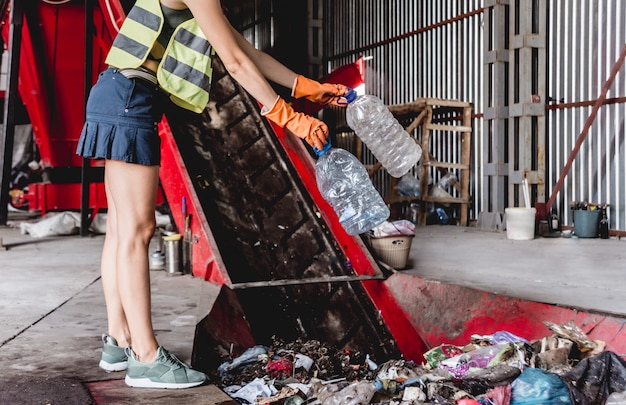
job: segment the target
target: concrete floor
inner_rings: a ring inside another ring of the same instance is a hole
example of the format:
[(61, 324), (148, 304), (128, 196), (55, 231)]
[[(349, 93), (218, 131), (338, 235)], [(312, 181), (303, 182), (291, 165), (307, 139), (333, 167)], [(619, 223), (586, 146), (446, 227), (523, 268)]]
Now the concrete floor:
[[(199, 404), (233, 403), (213, 384), (187, 390), (149, 390), (127, 388), (123, 381), (124, 373), (104, 373), (97, 367), (102, 347), (100, 336), (107, 326), (98, 265), (104, 236), (63, 236), (35, 239), (14, 228), (0, 226), (0, 237), (6, 249), (0, 249), (0, 325), (0, 403), (21, 404), (88, 404), (91, 396), (100, 404), (152, 404), (180, 402)], [(511, 297), (626, 317), (626, 286), (621, 273), (626, 270), (626, 246), (623, 240), (540, 238), (529, 241), (509, 241), (504, 233), (486, 232), (473, 228), (434, 225), (416, 229), (407, 268), (400, 271), (405, 274), (482, 290)], [(152, 271), (153, 319), (159, 342), (185, 361), (190, 362), (194, 331), (198, 316), (198, 298), (215, 299), (219, 289), (213, 285), (191, 276), (168, 277), (163, 271)]]
[(623, 274), (626, 270), (626, 240), (590, 238), (549, 238), (539, 237), (532, 240), (508, 240), (505, 233), (482, 231), (475, 227), (433, 226), (416, 227), (416, 235), (412, 244), (408, 266), (403, 272), (423, 278), (477, 289), (510, 297), (612, 315), (626, 316), (626, 285)]
[[(212, 384), (186, 390), (133, 389), (126, 386), (123, 380), (125, 372), (105, 373), (98, 366), (102, 348), (101, 334), (106, 331), (106, 317), (99, 272), (99, 262), (104, 236), (58, 236), (35, 239), (28, 235), (21, 235), (19, 229), (0, 226), (0, 236), (6, 249), (0, 251), (0, 355), (0, 403), (13, 405), (28, 404), (73, 405), (91, 404), (91, 395), (98, 404), (169, 404), (173, 403), (218, 404), (233, 403), (227, 395)], [(169, 276), (163, 271), (151, 271), (153, 302), (153, 322), (159, 343), (186, 362), (190, 362), (197, 315), (198, 297), (202, 294), (209, 299), (216, 296), (219, 288), (192, 276)]]

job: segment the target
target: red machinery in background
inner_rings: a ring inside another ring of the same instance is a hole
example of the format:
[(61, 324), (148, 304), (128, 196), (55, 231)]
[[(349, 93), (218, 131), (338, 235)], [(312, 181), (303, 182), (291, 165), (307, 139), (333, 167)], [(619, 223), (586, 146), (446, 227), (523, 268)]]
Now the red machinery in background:
[[(72, 210), (82, 209), (89, 222), (99, 210), (107, 207), (103, 181), (103, 161), (84, 160), (75, 153), (84, 120), (84, 106), (89, 89), (105, 66), (104, 59), (126, 14), (118, 0), (100, 0), (96, 2), (25, 2), (1, 10), (3, 16), (2, 35), (5, 44), (12, 46), (18, 91), (9, 102), (23, 102), (29, 117), (40, 161), (45, 173), (45, 181), (30, 184), (24, 197), (28, 203), (28, 209), (44, 215), (49, 211)], [(170, 198), (169, 203), (176, 226), (182, 230), (184, 226), (182, 196), (191, 204), (183, 209), (192, 219), (192, 233), (196, 234), (192, 267), (197, 274), (209, 280), (220, 282), (229, 281), (226, 273), (215, 268), (216, 259), (210, 246), (212, 240), (202, 214), (196, 210), (189, 179), (185, 179), (185, 170), (165, 120), (159, 129), (163, 140), (163, 160), (161, 180), (165, 194)], [(163, 203), (165, 197), (160, 192), (157, 204)], [(18, 16), (13, 12), (19, 8)], [(17, 39), (11, 37), (12, 31)]]
[[(85, 8), (83, 4), (69, 2), (62, 7), (45, 2), (24, 2), (21, 21), (9, 21), (11, 9), (4, 10), (2, 34), (5, 43), (12, 45), (17, 52), (18, 86), (19, 97), (24, 105), (30, 119), (41, 166), (44, 170), (46, 182), (31, 183), (25, 196), (30, 210), (39, 212), (43, 215), (50, 210), (78, 210), (81, 206), (81, 173), (82, 159), (74, 153), (83, 123), (85, 99), (85, 69), (86, 41), (78, 27), (84, 28)], [(98, 162), (94, 162), (94, 181), (89, 184), (89, 206), (95, 215), (99, 209), (107, 206), (102, 180), (98, 181)], [(93, 20), (95, 28), (102, 33), (109, 31), (105, 26), (106, 17), (96, 7)], [(102, 65), (102, 51), (107, 45), (107, 36), (99, 35), (100, 41), (96, 46), (98, 51), (94, 53), (95, 64)], [(10, 43), (16, 39), (10, 37), (11, 27), (21, 27), (20, 43)], [(19, 102), (15, 94), (7, 94), (13, 98), (10, 102)]]

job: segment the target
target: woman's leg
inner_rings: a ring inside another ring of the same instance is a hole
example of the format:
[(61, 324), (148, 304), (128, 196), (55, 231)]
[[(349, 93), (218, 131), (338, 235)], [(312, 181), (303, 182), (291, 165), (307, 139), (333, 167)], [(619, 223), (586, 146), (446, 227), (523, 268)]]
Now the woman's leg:
[[(127, 163), (122, 161), (107, 160), (105, 167), (105, 182), (108, 201), (113, 210), (113, 218), (107, 223), (107, 230), (112, 232), (111, 238), (107, 235), (103, 252), (103, 262), (107, 267), (103, 271), (107, 276), (103, 283), (107, 305), (107, 314), (109, 318), (109, 331), (122, 347), (126, 341), (131, 344), (138, 360), (150, 363), (155, 358), (158, 344), (154, 335), (151, 317), (150, 277), (148, 263), (148, 248), (155, 229), (155, 205), (158, 180), (159, 167)], [(123, 334), (130, 333), (130, 341), (117, 333)]]
[(101, 265), (101, 277), (107, 313), (108, 327), (108, 335), (116, 339), (119, 346), (124, 347), (131, 345), (130, 334), (117, 287), (117, 268), (116, 263), (117, 251), (117, 239), (116, 212), (115, 205), (112, 198), (112, 193), (109, 189), (108, 182), (105, 181), (105, 189), (107, 197), (107, 204), (108, 208), (107, 212), (106, 233), (102, 252)]

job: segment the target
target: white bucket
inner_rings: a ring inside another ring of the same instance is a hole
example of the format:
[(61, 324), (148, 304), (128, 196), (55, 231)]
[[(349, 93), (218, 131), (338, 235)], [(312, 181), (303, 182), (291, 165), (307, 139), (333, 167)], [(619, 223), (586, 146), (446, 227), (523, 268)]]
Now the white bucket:
[(505, 208), (506, 231), (508, 239), (517, 240), (529, 240), (534, 239), (536, 208), (530, 208), (514, 207), (512, 208)]

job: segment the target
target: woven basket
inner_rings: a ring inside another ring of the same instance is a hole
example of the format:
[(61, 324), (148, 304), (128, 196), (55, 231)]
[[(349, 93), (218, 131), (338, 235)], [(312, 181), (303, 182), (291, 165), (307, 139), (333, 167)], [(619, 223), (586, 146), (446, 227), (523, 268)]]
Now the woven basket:
[(401, 269), (406, 267), (411, 247), (412, 241), (414, 237), (413, 235), (392, 235), (394, 236), (378, 237), (371, 237), (371, 242), (372, 248), (380, 260), (392, 267), (396, 269)]

